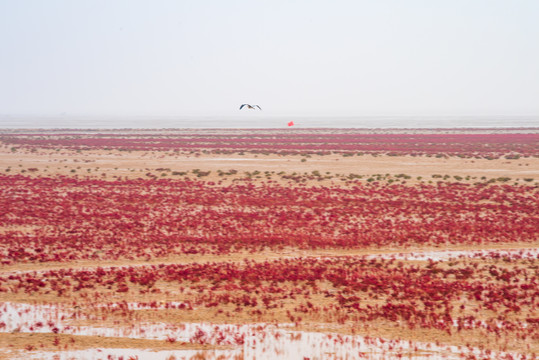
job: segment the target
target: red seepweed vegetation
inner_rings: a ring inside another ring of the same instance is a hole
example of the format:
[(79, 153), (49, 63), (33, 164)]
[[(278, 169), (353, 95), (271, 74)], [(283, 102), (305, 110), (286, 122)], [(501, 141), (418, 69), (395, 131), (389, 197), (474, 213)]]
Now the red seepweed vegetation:
[[(111, 180), (70, 177), (40, 177), (37, 168), (29, 167), (30, 176), (0, 176), (0, 256), (5, 272), (0, 275), (0, 299), (11, 302), (57, 302), (65, 312), (56, 321), (35, 320), (22, 329), (58, 334), (52, 345), (66, 346), (60, 337), (80, 325), (101, 326), (151, 327), (159, 323), (181, 327), (183, 323), (211, 321), (230, 323), (260, 322), (265, 324), (292, 323), (296, 330), (330, 327), (348, 334), (363, 334), (417, 340), (427, 334), (435, 334), (426, 341), (482, 347), (487, 349), (516, 350), (524, 357), (537, 351), (539, 340), (537, 253), (509, 255), (492, 254), (441, 261), (400, 260), (362, 256), (305, 257), (271, 259), (239, 260), (246, 252), (279, 254), (282, 249), (294, 254), (345, 253), (349, 250), (391, 249), (395, 251), (425, 247), (474, 247), (517, 244), (537, 247), (539, 215), (537, 186), (528, 184), (439, 182), (409, 184), (397, 182), (357, 181), (351, 175), (340, 185), (308, 186), (297, 179), (295, 185), (245, 179), (229, 184), (190, 180), (159, 179), (149, 172), (146, 179)], [(181, 135), (49, 133), (3, 134), (0, 141), (14, 150), (63, 149), (169, 151), (195, 153), (327, 154), (331, 152), (346, 155), (374, 154), (478, 158), (499, 158), (538, 157), (539, 134), (270, 134), (254, 131), (248, 134), (186, 134)], [(186, 339), (171, 331), (162, 340), (171, 346), (186, 341), (198, 344), (248, 344), (251, 340), (239, 331), (232, 340), (224, 333), (201, 328)], [(207, 259), (229, 254), (234, 261), (188, 263), (187, 259)], [(0, 331), (18, 330), (6, 309)], [(71, 268), (79, 259), (95, 265), (87, 268)], [(42, 265), (59, 269), (19, 272), (25, 266), (35, 270)], [(134, 260), (162, 262), (134, 266)], [(107, 262), (129, 264), (117, 267), (104, 266)], [(342, 335), (334, 335), (335, 343), (346, 341)], [(186, 259), (185, 263), (167, 263)]]
[(534, 186), (513, 185), (448, 183), (407, 185), (403, 184), (358, 183), (347, 186), (289, 187), (276, 184), (238, 184), (219, 186), (201, 181), (171, 180), (84, 180), (66, 177), (34, 178), (19, 176), (0, 176), (0, 254), (3, 263), (89, 260), (145, 259), (187, 254), (223, 254), (243, 250), (256, 252), (268, 248), (276, 250), (288, 247), (300, 249), (348, 249), (456, 244), (461, 245), (526, 242), (534, 243), (538, 237), (539, 208), (537, 204), (537, 190)]
[(106, 149), (157, 151), (200, 151), (205, 150), (218, 153), (231, 153), (243, 151), (284, 154), (321, 153), (335, 152), (340, 153), (360, 153), (402, 155), (453, 156), (495, 159), (504, 156), (511, 158), (523, 156), (538, 156), (539, 133), (478, 133), (468, 134), (464, 133), (442, 134), (411, 133), (405, 134), (375, 134), (352, 130), (348, 133), (308, 133), (300, 132), (294, 133), (277, 131), (270, 133), (264, 130), (250, 129), (248, 134), (202, 134), (198, 132), (178, 134), (129, 134), (125, 133), (85, 134), (80, 132), (60, 133), (35, 133), (3, 134), (0, 138), (1, 142), (11, 147), (27, 148), (56, 149), (60, 148), (93, 150)]
[[(351, 323), (358, 325), (381, 321), (411, 329), (433, 329), (451, 334), (469, 330), (520, 341), (539, 341), (539, 320), (536, 313), (539, 298), (537, 258), (526, 258), (518, 255), (498, 257), (484, 256), (473, 259), (453, 259), (450, 264), (434, 261), (406, 264), (393, 259), (367, 259), (362, 257), (308, 258), (282, 259), (262, 262), (248, 261), (236, 263), (172, 264), (167, 265), (114, 267), (85, 270), (66, 269), (0, 276), (0, 295), (21, 293), (36, 295), (56, 292), (60, 298), (84, 291), (94, 291), (101, 294), (120, 292), (144, 292), (143, 288), (163, 287), (180, 289), (185, 299), (182, 303), (168, 304), (152, 301), (141, 305), (151, 308), (164, 308), (169, 310), (198, 311), (202, 308), (233, 309), (269, 320), (274, 313), (285, 312), (289, 322)], [(137, 310), (125, 303), (99, 306), (99, 317), (117, 315), (130, 319)]]

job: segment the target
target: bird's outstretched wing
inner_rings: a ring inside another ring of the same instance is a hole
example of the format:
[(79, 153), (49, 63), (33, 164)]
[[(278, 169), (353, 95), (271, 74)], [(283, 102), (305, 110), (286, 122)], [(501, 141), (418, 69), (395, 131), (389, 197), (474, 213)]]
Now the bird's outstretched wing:
[(261, 110), (262, 110), (260, 106), (259, 105), (255, 105), (253, 106), (257, 107)]
[(248, 106), (248, 104), (242, 104), (239, 109), (241, 110), (244, 106)]

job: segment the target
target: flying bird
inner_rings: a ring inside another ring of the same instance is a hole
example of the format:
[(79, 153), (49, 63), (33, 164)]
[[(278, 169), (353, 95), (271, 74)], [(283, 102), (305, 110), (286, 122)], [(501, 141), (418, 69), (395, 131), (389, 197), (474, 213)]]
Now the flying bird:
[(259, 105), (242, 104), (240, 107), (240, 111), (243, 107), (247, 107), (248, 109), (252, 109), (259, 108), (257, 109), (262, 110)]

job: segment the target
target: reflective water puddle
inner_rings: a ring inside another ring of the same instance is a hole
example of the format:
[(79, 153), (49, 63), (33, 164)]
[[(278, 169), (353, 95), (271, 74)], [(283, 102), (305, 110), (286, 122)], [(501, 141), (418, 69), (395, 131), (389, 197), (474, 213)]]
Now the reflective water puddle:
[(0, 332), (20, 332), (51, 333), (164, 340), (171, 339), (175, 341), (211, 345), (227, 345), (232, 348), (225, 350), (177, 350), (157, 351), (137, 349), (92, 349), (49, 352), (37, 351), (30, 352), (10, 351), (6, 349), (5, 354), (14, 359), (84, 359), (131, 360), (154, 359), (174, 360), (185, 359), (311, 359), (399, 359), (403, 358), (426, 359), (460, 359), (472, 356), (490, 358), (520, 358), (519, 354), (507, 353), (487, 353), (474, 348), (438, 345), (431, 343), (391, 340), (321, 332), (291, 331), (292, 324), (245, 324), (241, 325), (229, 324), (191, 323), (174, 324), (154, 323), (141, 323), (136, 325), (115, 327), (79, 326), (69, 325), (74, 311), (65, 307), (50, 305), (34, 305), (4, 302), (0, 304)]

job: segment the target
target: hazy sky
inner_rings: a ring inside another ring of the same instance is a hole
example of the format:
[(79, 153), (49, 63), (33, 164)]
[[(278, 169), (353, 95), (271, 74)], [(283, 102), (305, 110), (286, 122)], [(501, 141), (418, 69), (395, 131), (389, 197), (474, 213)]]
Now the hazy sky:
[(352, 0), (348, 1), (284, 0), (253, 1), (161, 0), (150, 1), (124, 0), (0, 0), (0, 114), (37, 115), (229, 115), (238, 113), (239, 105), (245, 102), (260, 105), (266, 114), (285, 115), (539, 115), (539, 0)]

